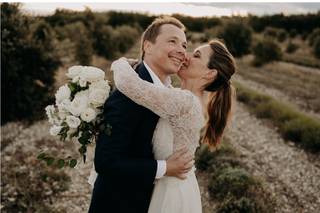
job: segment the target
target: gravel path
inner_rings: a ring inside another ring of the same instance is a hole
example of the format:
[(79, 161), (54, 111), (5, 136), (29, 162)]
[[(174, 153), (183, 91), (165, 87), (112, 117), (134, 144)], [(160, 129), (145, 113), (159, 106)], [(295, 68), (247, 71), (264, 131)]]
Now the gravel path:
[(233, 123), (231, 128), (227, 134), (236, 150), (240, 152), (243, 161), (250, 169), (253, 175), (260, 176), (266, 180), (268, 188), (277, 198), (279, 206), (277, 206), (278, 212), (305, 212), (315, 213), (320, 211), (320, 156), (308, 153), (299, 148), (295, 147), (293, 143), (284, 141), (272, 126), (268, 123), (264, 121), (256, 119), (254, 116), (249, 114), (246, 108), (243, 104), (239, 103), (237, 107)]

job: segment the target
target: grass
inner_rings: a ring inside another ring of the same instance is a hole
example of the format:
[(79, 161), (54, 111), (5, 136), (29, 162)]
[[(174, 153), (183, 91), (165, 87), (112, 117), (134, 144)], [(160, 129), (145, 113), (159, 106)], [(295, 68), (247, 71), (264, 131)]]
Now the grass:
[(239, 83), (235, 82), (235, 85), (237, 89), (237, 96), (238, 100), (246, 104), (249, 108), (249, 110), (259, 118), (265, 118), (270, 120), (278, 127), (280, 132), (285, 139), (293, 141), (302, 147), (313, 152), (320, 152), (320, 122), (313, 118), (309, 117), (293, 108), (271, 97), (257, 92), (251, 89), (245, 87)]

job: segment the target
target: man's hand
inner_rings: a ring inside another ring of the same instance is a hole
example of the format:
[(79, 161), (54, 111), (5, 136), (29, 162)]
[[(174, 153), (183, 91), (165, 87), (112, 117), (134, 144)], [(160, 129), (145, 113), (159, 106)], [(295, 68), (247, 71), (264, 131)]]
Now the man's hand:
[(194, 164), (193, 155), (189, 153), (188, 149), (186, 148), (182, 148), (184, 149), (179, 150), (174, 153), (166, 160), (167, 168), (165, 175), (168, 176), (172, 176), (176, 177), (180, 179), (185, 179), (187, 178), (186, 173), (190, 171)]

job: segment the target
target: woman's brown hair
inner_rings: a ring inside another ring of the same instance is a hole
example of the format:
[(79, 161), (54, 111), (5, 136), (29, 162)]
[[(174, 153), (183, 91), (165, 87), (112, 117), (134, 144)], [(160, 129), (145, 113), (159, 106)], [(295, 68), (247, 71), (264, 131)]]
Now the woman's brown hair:
[(231, 114), (231, 110), (235, 94), (235, 90), (230, 81), (231, 76), (235, 73), (236, 69), (235, 61), (233, 57), (226, 47), (223, 43), (217, 40), (213, 40), (209, 42), (209, 44), (212, 50), (212, 53), (209, 60), (208, 67), (210, 69), (214, 69), (218, 72), (217, 77), (213, 82), (206, 86), (205, 90), (210, 92), (207, 108), (208, 116), (207, 122), (205, 127), (204, 132), (203, 142), (208, 144), (211, 147), (215, 147), (221, 142), (223, 133), (226, 127)]

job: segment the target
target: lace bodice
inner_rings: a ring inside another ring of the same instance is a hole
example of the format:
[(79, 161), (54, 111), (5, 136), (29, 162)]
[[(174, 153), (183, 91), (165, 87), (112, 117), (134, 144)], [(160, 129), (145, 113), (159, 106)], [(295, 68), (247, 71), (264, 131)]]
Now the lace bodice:
[[(117, 89), (129, 98), (138, 104), (143, 106), (149, 109), (161, 117), (157, 126), (155, 135), (154, 136), (154, 152), (156, 159), (166, 159), (170, 154), (186, 145), (191, 153), (194, 154), (197, 147), (199, 145), (200, 131), (203, 126), (204, 122), (200, 100), (192, 92), (178, 88), (173, 88), (159, 87), (149, 82), (142, 80), (125, 59), (120, 59), (112, 63), (111, 70), (114, 70), (114, 81)], [(169, 134), (173, 134), (173, 145), (170, 145), (172, 141), (165, 141), (165, 139), (172, 140)], [(168, 128), (169, 126), (165, 123), (168, 122), (172, 129), (172, 133)], [(163, 145), (160, 143), (167, 143), (167, 145)], [(167, 131), (168, 137), (165, 136)]]

